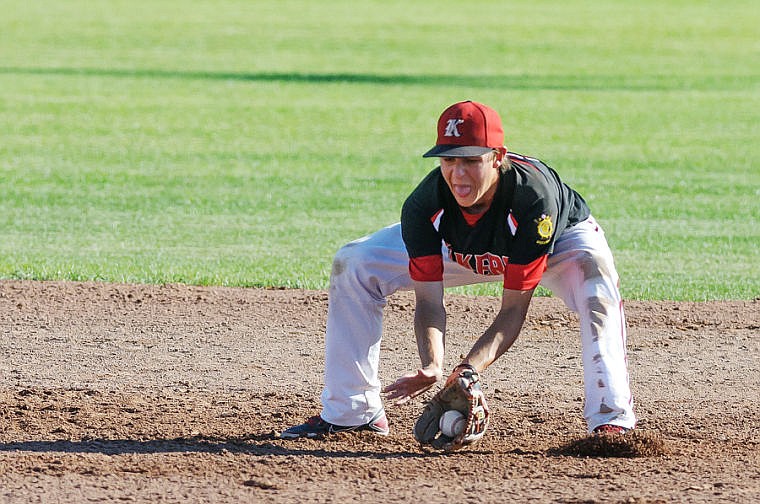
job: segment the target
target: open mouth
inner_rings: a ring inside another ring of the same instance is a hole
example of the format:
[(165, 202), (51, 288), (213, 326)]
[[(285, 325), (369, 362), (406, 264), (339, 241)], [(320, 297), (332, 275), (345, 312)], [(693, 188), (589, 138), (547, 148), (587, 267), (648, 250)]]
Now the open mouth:
[(462, 198), (469, 196), (472, 191), (472, 190), (471, 186), (467, 185), (454, 185), (453, 188), (455, 195)]

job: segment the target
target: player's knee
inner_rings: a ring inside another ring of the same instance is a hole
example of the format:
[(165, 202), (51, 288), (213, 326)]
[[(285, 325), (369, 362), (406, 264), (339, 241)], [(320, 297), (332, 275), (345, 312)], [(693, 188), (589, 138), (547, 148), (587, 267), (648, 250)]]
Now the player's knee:
[(601, 257), (589, 251), (582, 250), (578, 252), (577, 260), (585, 282), (597, 279), (605, 276), (606, 268)]
[(332, 266), (331, 277), (335, 279), (343, 275), (347, 272), (355, 273), (360, 266), (366, 263), (367, 255), (364, 247), (362, 247), (360, 242), (351, 242), (341, 247), (334, 256)]
[(615, 272), (614, 267), (606, 257), (587, 251), (580, 251), (577, 260), (582, 277), (581, 283), (582, 295), (589, 297), (597, 296), (610, 298), (614, 300), (618, 299), (619, 295), (617, 285), (617, 276)]

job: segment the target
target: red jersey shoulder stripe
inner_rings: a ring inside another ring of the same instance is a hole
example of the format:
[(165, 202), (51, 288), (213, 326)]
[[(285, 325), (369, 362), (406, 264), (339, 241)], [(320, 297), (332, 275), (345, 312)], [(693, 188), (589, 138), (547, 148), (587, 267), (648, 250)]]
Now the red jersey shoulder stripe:
[(416, 281), (442, 281), (444, 269), (443, 264), (443, 259), (442, 255), (430, 255), (411, 258), (409, 259), (409, 269), (410, 277)]
[(548, 255), (544, 255), (528, 264), (523, 265), (508, 263), (504, 275), (504, 288), (512, 290), (529, 290), (535, 288), (539, 284), (543, 274), (546, 269)]

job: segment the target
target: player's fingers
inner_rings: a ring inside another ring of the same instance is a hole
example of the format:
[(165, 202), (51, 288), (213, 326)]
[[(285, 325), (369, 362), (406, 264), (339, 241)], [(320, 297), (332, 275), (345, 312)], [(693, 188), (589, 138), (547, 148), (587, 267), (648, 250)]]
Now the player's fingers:
[(416, 391), (411, 394), (410, 393), (410, 398), (413, 398), (418, 396), (430, 389), (433, 385), (434, 384), (430, 384), (428, 385), (421, 387), (423, 388), (418, 388)]
[(415, 388), (410, 386), (407, 379), (399, 379), (394, 383), (383, 389), (383, 393), (386, 394), (386, 399), (391, 400), (395, 400), (395, 404), (402, 404), (410, 399), (413, 395)]
[(408, 395), (406, 388), (401, 378), (395, 382), (393, 384), (389, 385), (382, 389), (382, 393), (385, 394), (387, 399), (394, 399), (402, 397)]
[(428, 379), (421, 383), (417, 374), (413, 377), (402, 377), (392, 384), (384, 388), (383, 391), (386, 395), (386, 399), (393, 401), (393, 404), (400, 405), (421, 394), (430, 389), (435, 383), (428, 383)]
[(395, 405), (400, 405), (405, 403), (409, 401), (411, 397), (408, 393), (396, 390), (386, 394), (386, 400), (390, 401)]
[(393, 402), (396, 405), (400, 405), (421, 394), (430, 389), (437, 382), (438, 378), (437, 374), (428, 370), (418, 369), (417, 371), (408, 373), (399, 378), (393, 383), (385, 387), (382, 391), (386, 395), (386, 399)]
[(407, 393), (401, 393), (399, 392), (392, 395), (387, 395), (385, 399), (391, 400), (393, 405), (401, 405), (406, 403), (410, 400), (416, 397), (424, 392), (431, 387), (426, 387), (426, 388)]
[(407, 395), (406, 393), (396, 388), (387, 387), (381, 391), (386, 395), (386, 398), (391, 399), (392, 399), (403, 396), (403, 395)]
[(397, 395), (403, 387), (403, 378), (400, 378), (391, 384), (383, 388), (381, 392), (391, 395)]
[(387, 393), (393, 393), (397, 391), (404, 393), (406, 393), (403, 391), (410, 388), (409, 384), (418, 376), (418, 372), (411, 372), (405, 374), (396, 380), (396, 381), (382, 389), (382, 392)]
[(392, 400), (392, 404), (396, 406), (399, 406), (404, 404), (408, 402), (411, 398), (411, 397), (407, 395), (394, 400)]

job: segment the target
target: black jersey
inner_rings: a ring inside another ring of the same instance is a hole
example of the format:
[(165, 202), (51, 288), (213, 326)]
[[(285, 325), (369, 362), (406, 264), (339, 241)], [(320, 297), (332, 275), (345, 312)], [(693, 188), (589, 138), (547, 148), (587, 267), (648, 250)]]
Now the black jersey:
[(403, 204), (401, 219), (402, 234), (410, 259), (410, 275), (416, 281), (441, 281), (443, 276), (443, 263), (441, 253), (441, 242), (445, 243), (451, 259), (479, 274), (488, 275), (504, 275), (504, 288), (520, 290), (532, 289), (538, 284), (545, 269), (547, 256), (552, 253), (556, 239), (564, 229), (588, 218), (590, 210), (580, 195), (561, 181), (556, 172), (542, 161), (508, 152), (511, 168), (502, 171), (494, 199), (490, 207), (475, 220), (462, 211), (437, 167), (425, 177)]

